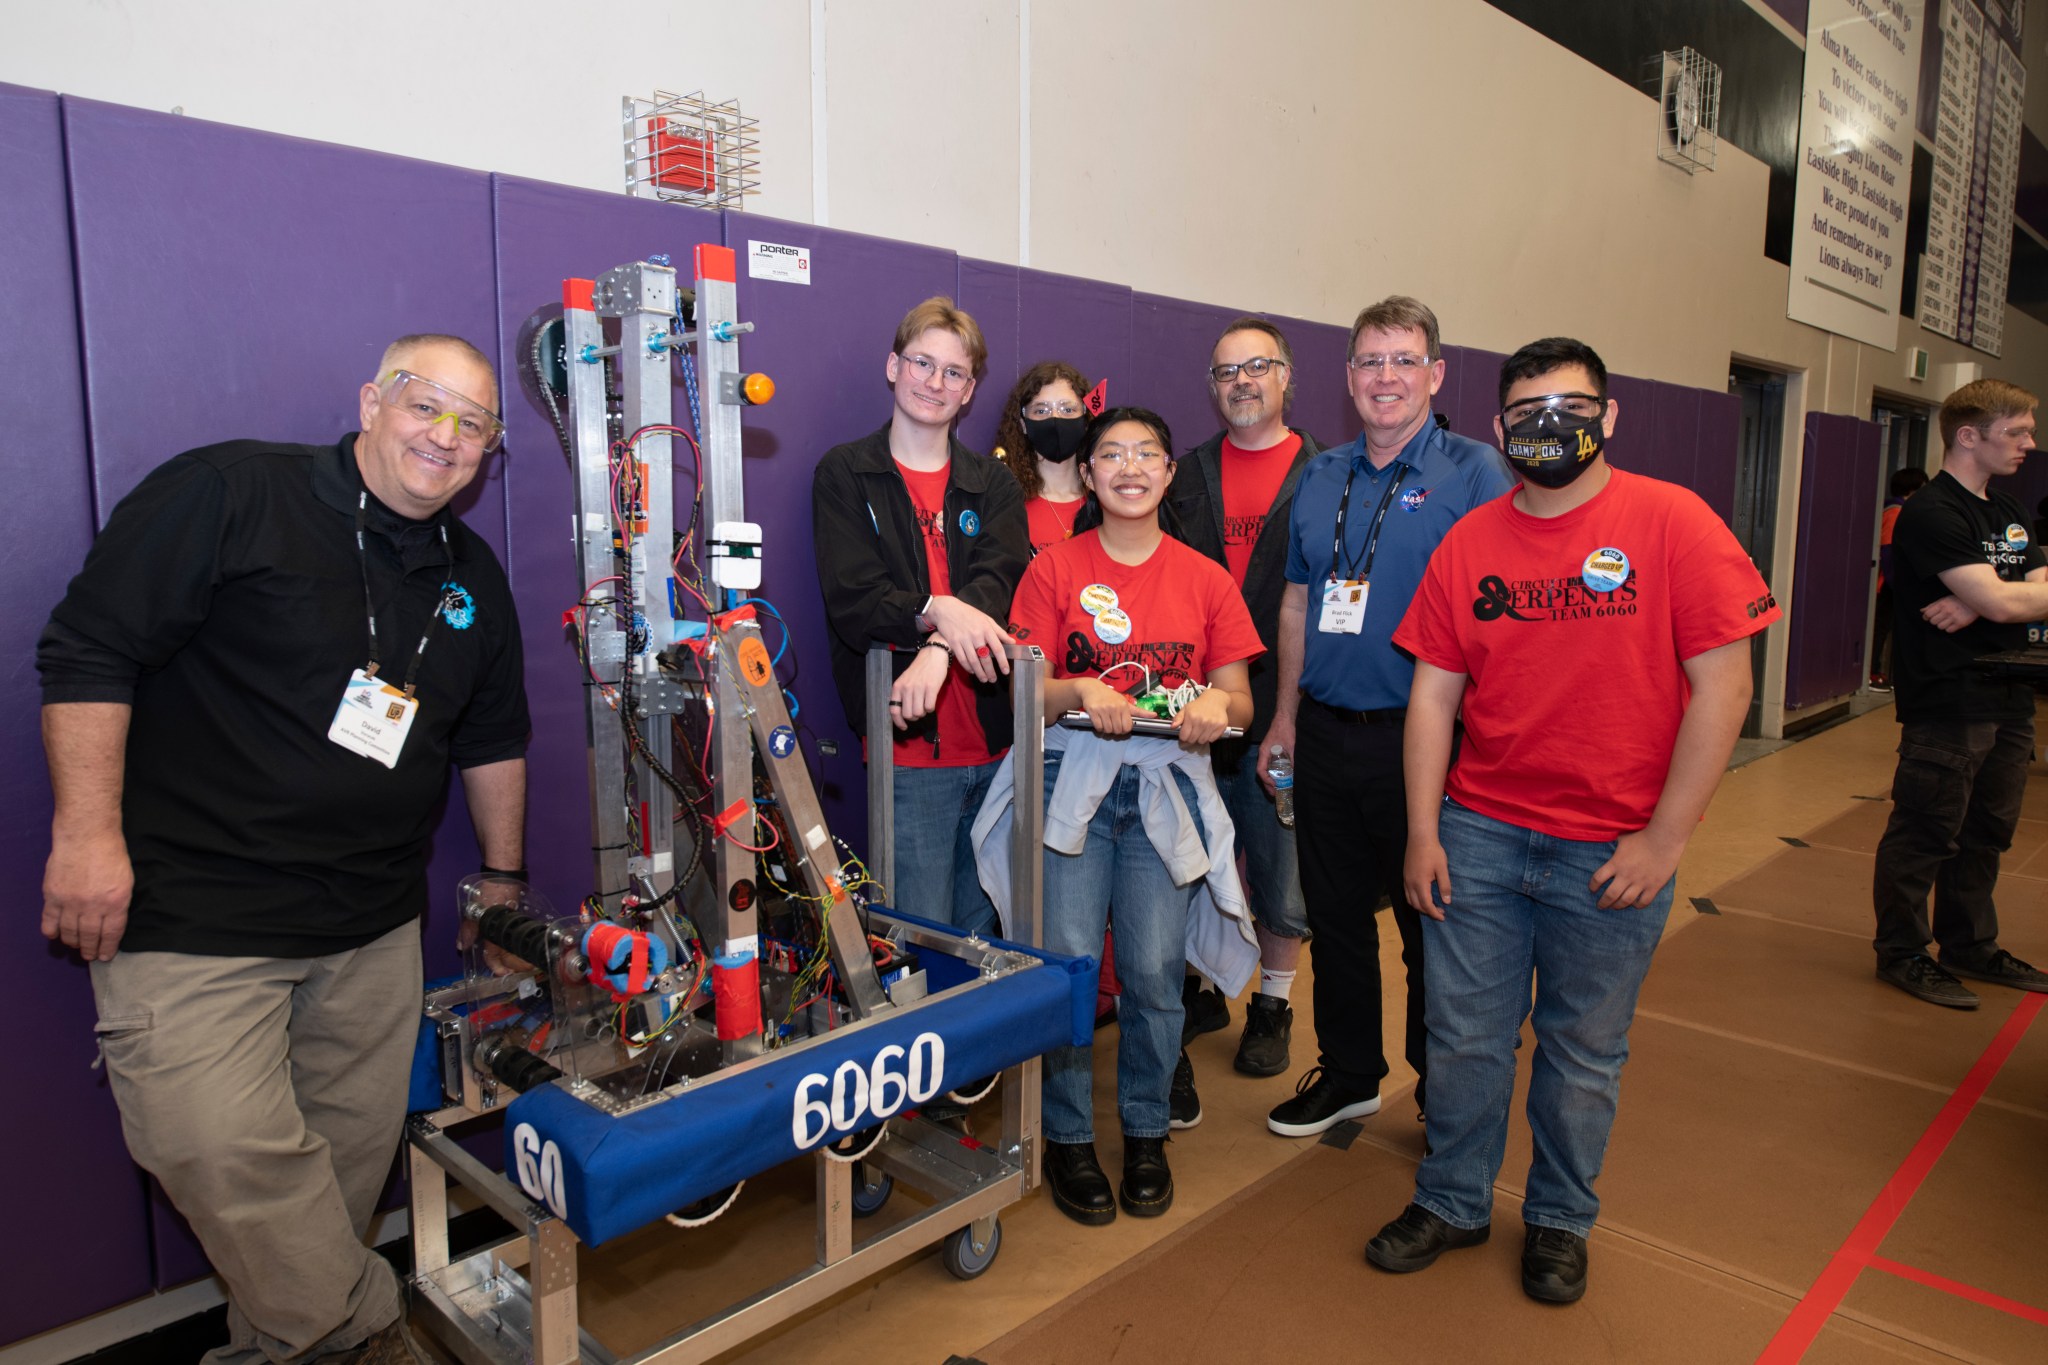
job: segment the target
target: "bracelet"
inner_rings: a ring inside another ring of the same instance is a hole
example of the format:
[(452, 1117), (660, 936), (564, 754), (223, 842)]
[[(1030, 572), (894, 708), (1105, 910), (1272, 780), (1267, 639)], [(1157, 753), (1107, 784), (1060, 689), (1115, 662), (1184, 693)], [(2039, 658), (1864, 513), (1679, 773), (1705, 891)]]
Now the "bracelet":
[(941, 640), (927, 640), (924, 644), (920, 646), (920, 652), (924, 649), (935, 647), (950, 653), (950, 646)]
[(530, 880), (526, 868), (514, 869), (502, 869), (483, 865), (478, 868), (479, 875), (526, 883)]

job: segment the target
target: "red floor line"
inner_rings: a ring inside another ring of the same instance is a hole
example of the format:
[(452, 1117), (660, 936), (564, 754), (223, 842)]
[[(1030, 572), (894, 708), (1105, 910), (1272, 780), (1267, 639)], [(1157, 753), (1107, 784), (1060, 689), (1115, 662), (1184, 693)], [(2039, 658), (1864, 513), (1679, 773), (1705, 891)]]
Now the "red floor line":
[(2048, 1311), (1983, 1289), (1946, 1278), (1920, 1268), (1903, 1264), (1881, 1256), (1872, 1256), (1869, 1267), (2041, 1325), (2048, 1325)]
[(1814, 1283), (1758, 1357), (1756, 1365), (1792, 1365), (1801, 1360), (1911, 1200), (1972, 1109), (1999, 1072), (2048, 998), (2028, 993), (2018, 1005), (1839, 1248)]

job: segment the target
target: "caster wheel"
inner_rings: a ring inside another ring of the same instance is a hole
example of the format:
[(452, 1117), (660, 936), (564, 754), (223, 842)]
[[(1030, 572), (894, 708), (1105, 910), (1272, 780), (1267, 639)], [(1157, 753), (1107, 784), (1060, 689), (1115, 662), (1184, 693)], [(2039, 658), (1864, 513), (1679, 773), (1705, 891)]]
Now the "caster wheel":
[(851, 1203), (851, 1214), (857, 1218), (865, 1218), (879, 1212), (891, 1196), (893, 1189), (893, 1177), (885, 1173), (875, 1173), (863, 1164), (857, 1164), (854, 1173)]
[(946, 1270), (958, 1280), (971, 1280), (978, 1277), (992, 1264), (1000, 1249), (1002, 1237), (1000, 1220), (993, 1222), (986, 1242), (977, 1247), (974, 1239), (975, 1227), (970, 1225), (948, 1236), (942, 1244), (941, 1257)]

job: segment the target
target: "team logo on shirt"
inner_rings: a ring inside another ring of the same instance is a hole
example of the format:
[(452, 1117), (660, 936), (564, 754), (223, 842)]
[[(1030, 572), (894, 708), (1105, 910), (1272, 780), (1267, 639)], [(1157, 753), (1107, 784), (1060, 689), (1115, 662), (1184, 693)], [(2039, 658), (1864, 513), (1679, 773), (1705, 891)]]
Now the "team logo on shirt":
[(1242, 545), (1255, 543), (1259, 536), (1267, 519), (1263, 514), (1235, 517), (1226, 517), (1224, 523), (1224, 541), (1230, 545)]
[[(1195, 645), (1184, 642), (1129, 642), (1105, 646), (1082, 631), (1073, 631), (1067, 636), (1064, 671), (1071, 675), (1097, 676), (1114, 667), (1119, 669), (1101, 680), (1132, 696), (1145, 690), (1146, 675), (1158, 686), (1173, 690), (1189, 679), (1195, 659)], [(1117, 667), (1131, 663), (1142, 667)]]
[(1424, 504), (1428, 493), (1428, 489), (1414, 488), (1403, 492), (1400, 501), (1403, 510), (1411, 513), (1420, 510)]
[(1634, 615), (1640, 575), (1632, 568), (1612, 589), (1596, 591), (1589, 586), (1583, 569), (1579, 576), (1508, 580), (1497, 574), (1480, 577), (1472, 607), (1475, 619), (1484, 622), (1506, 619), (1525, 622), (1558, 621)]
[(442, 614), (455, 630), (466, 630), (474, 624), (476, 613), (474, 599), (466, 589), (451, 581), (443, 585)]

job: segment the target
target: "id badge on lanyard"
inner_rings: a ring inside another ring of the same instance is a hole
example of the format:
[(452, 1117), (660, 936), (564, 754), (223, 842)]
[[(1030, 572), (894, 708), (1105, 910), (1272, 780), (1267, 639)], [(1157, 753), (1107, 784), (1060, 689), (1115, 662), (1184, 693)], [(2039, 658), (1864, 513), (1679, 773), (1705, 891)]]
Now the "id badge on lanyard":
[(389, 770), (395, 767), (418, 712), (419, 703), (415, 694), (419, 665), (447, 604), (446, 585), (453, 577), (454, 559), (445, 524), (438, 529), (448, 560), (443, 589), (409, 663), (403, 687), (393, 685), (380, 677), (378, 630), (370, 583), (365, 538), (368, 490), (359, 495), (355, 528), (366, 610), (370, 659), (367, 667), (353, 671), (328, 732), (329, 740), (350, 752), (380, 762)]
[(1340, 634), (1358, 634), (1362, 632), (1369, 589), (1368, 580), (1341, 578), (1333, 574), (1324, 584), (1321, 610), (1318, 621), (1318, 630), (1323, 633)]
[(351, 752), (380, 762), (388, 768), (394, 768), (418, 711), (418, 699), (359, 668), (352, 673), (328, 734), (330, 740)]

